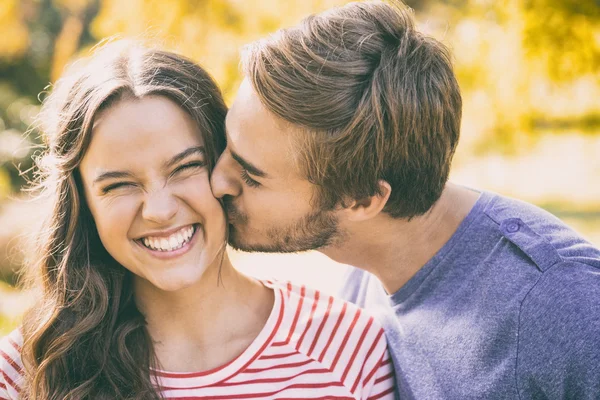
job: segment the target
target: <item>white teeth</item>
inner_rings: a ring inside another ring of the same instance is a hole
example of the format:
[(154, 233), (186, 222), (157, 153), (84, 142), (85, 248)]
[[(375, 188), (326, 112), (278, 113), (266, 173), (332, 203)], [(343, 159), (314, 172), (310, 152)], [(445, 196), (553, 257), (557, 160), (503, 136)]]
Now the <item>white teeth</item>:
[(180, 248), (184, 246), (190, 240), (194, 233), (194, 227), (190, 226), (177, 232), (166, 238), (146, 237), (142, 238), (142, 243), (147, 247), (153, 250), (164, 251), (172, 251)]
[(167, 239), (165, 238), (161, 238), (160, 241), (160, 248), (163, 250), (167, 250), (169, 247), (169, 243)]

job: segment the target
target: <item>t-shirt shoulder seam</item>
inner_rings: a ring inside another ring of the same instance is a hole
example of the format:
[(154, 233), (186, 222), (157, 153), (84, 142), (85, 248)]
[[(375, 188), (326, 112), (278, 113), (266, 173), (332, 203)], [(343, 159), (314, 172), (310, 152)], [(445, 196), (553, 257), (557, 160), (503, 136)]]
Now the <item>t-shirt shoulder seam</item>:
[(589, 264), (574, 260), (566, 260), (561, 258), (561, 260), (540, 273), (537, 279), (531, 286), (527, 292), (519, 302), (519, 310), (517, 326), (517, 330), (515, 370), (516, 386), (518, 395), (520, 400), (522, 398), (520, 394), (519, 375), (519, 351), (520, 347), (522, 316), (524, 310), (525, 303), (531, 294), (534, 290), (549, 274), (546, 274), (551, 270), (556, 268), (560, 265), (566, 263), (577, 263), (587, 265)]
[(556, 264), (563, 264), (567, 263), (578, 264), (592, 268), (595, 270), (599, 270), (600, 268), (597, 266), (587, 262), (569, 257), (562, 257), (562, 262)]
[(537, 286), (544, 276), (543, 273), (538, 276), (537, 280), (533, 283), (527, 292), (519, 302), (519, 309), (517, 325), (517, 333), (515, 355), (515, 378), (516, 390), (518, 398), (520, 400), (522, 399), (521, 392), (519, 376), (519, 356), (521, 333), (521, 320), (523, 311), (523, 307), (525, 302), (527, 298), (534, 289)]

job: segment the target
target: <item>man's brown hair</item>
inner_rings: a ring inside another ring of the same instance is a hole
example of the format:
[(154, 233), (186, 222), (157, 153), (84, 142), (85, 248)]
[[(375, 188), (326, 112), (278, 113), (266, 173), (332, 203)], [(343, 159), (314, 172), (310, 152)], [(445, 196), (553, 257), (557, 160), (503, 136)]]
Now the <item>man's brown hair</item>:
[(301, 165), (308, 179), (320, 187), (318, 199), (320, 208), (332, 208), (349, 200), (366, 198), (379, 193), (378, 180), (386, 180), (393, 190), (383, 211), (396, 218), (408, 218), (425, 213), (439, 198), (448, 177), (451, 161), (459, 136), (462, 104), (459, 87), (453, 72), (449, 51), (444, 45), (416, 30), (411, 11), (401, 6), (374, 1), (353, 3), (305, 18), (298, 26), (278, 31), (272, 37), (248, 45), (243, 56), (244, 71), (265, 107), (280, 118), (302, 129), (299, 144)]

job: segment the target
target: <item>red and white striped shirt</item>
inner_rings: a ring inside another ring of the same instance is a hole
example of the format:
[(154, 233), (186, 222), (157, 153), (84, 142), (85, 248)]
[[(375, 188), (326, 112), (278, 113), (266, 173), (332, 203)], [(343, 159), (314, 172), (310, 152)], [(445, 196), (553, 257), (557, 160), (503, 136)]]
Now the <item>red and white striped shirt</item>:
[[(383, 331), (373, 318), (356, 306), (307, 288), (273, 282), (262, 282), (275, 291), (275, 301), (273, 309), (263, 329), (249, 347), (238, 357), (225, 365), (209, 371), (190, 373), (154, 371), (165, 399), (394, 399), (394, 374)], [(19, 354), (22, 338), (17, 330), (0, 343), (0, 399), (18, 399), (22, 368)]]

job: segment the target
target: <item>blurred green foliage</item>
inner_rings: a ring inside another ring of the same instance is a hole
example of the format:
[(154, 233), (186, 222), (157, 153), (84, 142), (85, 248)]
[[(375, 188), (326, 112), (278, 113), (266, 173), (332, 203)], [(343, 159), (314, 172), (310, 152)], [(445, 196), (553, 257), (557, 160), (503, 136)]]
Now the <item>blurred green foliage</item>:
[(597, 74), (600, 69), (600, 2), (596, 0), (525, 0), (523, 10), (525, 22), (524, 31), (524, 43), (528, 52), (536, 58), (541, 60), (547, 67), (550, 77), (556, 80), (570, 80), (586, 74)]
[[(537, 126), (580, 127), (596, 134), (600, 123), (598, 104), (600, 57), (600, 6), (598, 0), (411, 0), (406, 3), (415, 9), (422, 28), (450, 45), (456, 57), (456, 67), (465, 98), (466, 136), (475, 131), (474, 151), (507, 150), (523, 144), (519, 136), (535, 136)], [(38, 96), (46, 86), (57, 79), (68, 62), (104, 38), (114, 35), (153, 37), (199, 61), (214, 75), (229, 100), (240, 79), (238, 67), (239, 51), (244, 44), (278, 28), (295, 23), (306, 14), (349, 2), (342, 0), (281, 1), (273, 0), (174, 0), (169, 2), (158, 0), (4, 0), (0, 10), (0, 198), (18, 190), (25, 180), (18, 174), (31, 166), (30, 151), (39, 140), (33, 121), (39, 106)], [(479, 120), (469, 120), (469, 109), (476, 110)], [(14, 139), (30, 129), (27, 139)], [(585, 86), (583, 97), (575, 88)], [(565, 107), (556, 106), (555, 99), (560, 99)]]
[[(14, 312), (11, 312), (5, 308), (5, 304), (0, 304), (0, 338), (5, 335), (11, 332), (17, 325), (20, 319), (18, 315), (20, 310), (11, 310)], [(8, 285), (0, 281), (0, 298), (9, 298), (16, 295), (16, 291)], [(16, 313), (13, 311), (17, 311)]]
[(12, 331), (16, 326), (16, 324), (13, 324), (7, 317), (0, 314), (0, 337), (6, 335)]

